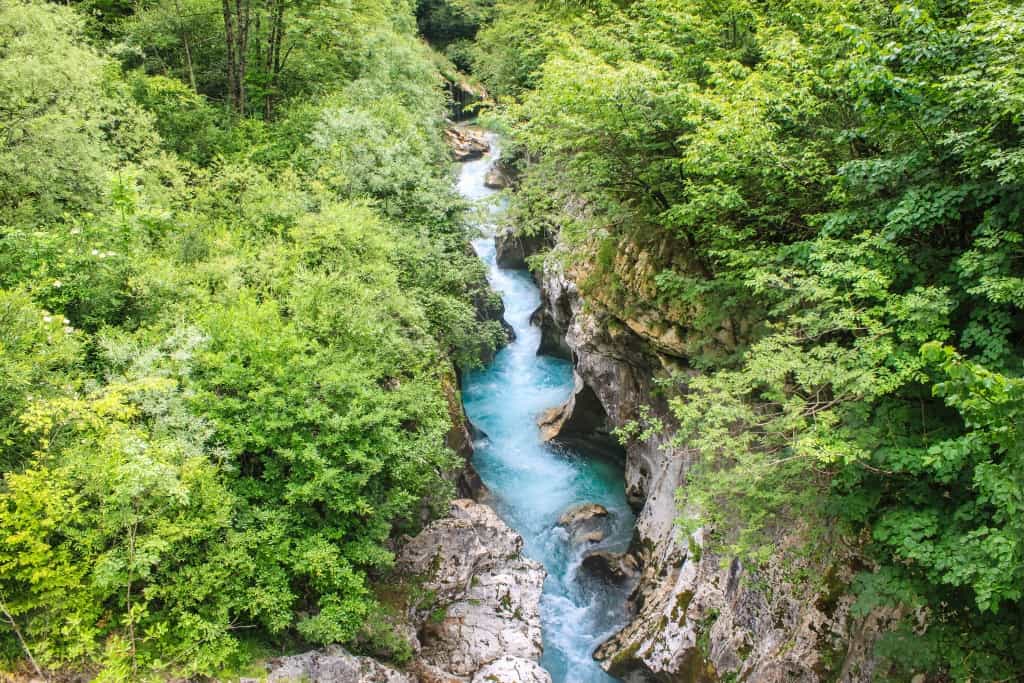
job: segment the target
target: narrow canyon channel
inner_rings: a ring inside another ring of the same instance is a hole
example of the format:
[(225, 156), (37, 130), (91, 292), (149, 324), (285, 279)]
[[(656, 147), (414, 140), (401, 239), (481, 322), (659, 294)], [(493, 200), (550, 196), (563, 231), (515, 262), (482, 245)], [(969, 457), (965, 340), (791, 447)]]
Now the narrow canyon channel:
[[(478, 160), (464, 163), (459, 168), (459, 189), (462, 195), (487, 207), (479, 213), (483, 235), (472, 242), (477, 253), (487, 266), (489, 283), (503, 298), (506, 320), (515, 331), (515, 341), (500, 351), (488, 367), (464, 374), (462, 392), (466, 414), (480, 433), (475, 444), (474, 464), (491, 493), (489, 502), (503, 519), (524, 537), (526, 554), (544, 565), (548, 573), (541, 604), (544, 644), (543, 666), (550, 672), (555, 683), (614, 682), (591, 657), (596, 646), (625, 623), (625, 589), (580, 570), (586, 552), (627, 550), (635, 519), (625, 497), (622, 466), (610, 459), (542, 442), (536, 419), (542, 412), (567, 400), (573, 390), (573, 370), (569, 361), (537, 354), (541, 331), (530, 323), (531, 314), (541, 303), (540, 292), (528, 271), (503, 269), (497, 265), (493, 223), (503, 209), (500, 203), (488, 203), (495, 191), (485, 187), (485, 176), (499, 155), (498, 138), (490, 134), (491, 153)], [(601, 520), (601, 541), (574, 542), (569, 531), (557, 524), (564, 513), (584, 504), (599, 504), (609, 512)]]

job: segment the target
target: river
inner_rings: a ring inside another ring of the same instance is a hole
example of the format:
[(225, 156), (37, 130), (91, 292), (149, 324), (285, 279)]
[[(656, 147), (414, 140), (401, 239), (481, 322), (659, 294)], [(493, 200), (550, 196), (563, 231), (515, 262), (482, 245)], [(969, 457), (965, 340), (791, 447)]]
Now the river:
[[(460, 165), (458, 187), (464, 197), (481, 203), (481, 237), (473, 241), (474, 249), (487, 266), (490, 285), (504, 300), (505, 318), (515, 332), (515, 340), (499, 352), (489, 367), (465, 373), (461, 391), (468, 419), (487, 436), (477, 439), (473, 463), (493, 495), (489, 502), (506, 522), (524, 537), (526, 555), (543, 563), (548, 573), (541, 604), (544, 655), (541, 664), (551, 673), (554, 683), (604, 683), (617, 680), (604, 673), (591, 656), (597, 645), (624, 624), (624, 591), (578, 571), (582, 557), (587, 550), (623, 551), (628, 547), (635, 520), (625, 496), (621, 465), (608, 459), (542, 443), (536, 420), (542, 412), (567, 400), (573, 389), (572, 364), (562, 359), (537, 355), (541, 332), (529, 322), (531, 314), (540, 304), (540, 292), (528, 271), (498, 268), (492, 224), (504, 207), (493, 199), (494, 191), (484, 186), (485, 175), (499, 154), (497, 137), (491, 135), (492, 155)], [(599, 503), (609, 510), (607, 536), (599, 544), (573, 549), (566, 532), (555, 525), (563, 512), (581, 503)]]

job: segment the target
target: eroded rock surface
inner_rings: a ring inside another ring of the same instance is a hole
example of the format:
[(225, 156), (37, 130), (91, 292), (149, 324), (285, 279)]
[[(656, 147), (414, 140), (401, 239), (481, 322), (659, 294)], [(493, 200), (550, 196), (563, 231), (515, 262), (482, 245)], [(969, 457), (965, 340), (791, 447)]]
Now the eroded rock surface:
[(453, 159), (460, 162), (478, 159), (491, 150), (485, 134), (482, 130), (467, 126), (451, 126), (445, 130), (446, 141), (451, 149)]
[(577, 545), (588, 543), (596, 543), (604, 539), (609, 512), (604, 506), (594, 503), (587, 503), (575, 506), (564, 512), (558, 520), (557, 525), (564, 528), (569, 535), (570, 543)]
[(506, 656), (493, 662), (479, 671), (474, 677), (472, 683), (552, 683), (551, 675), (534, 661), (526, 659)]
[[(473, 681), (480, 671), (503, 657), (537, 663), (542, 652), (539, 606), (545, 571), (540, 564), (522, 556), (522, 538), (501, 521), (490, 507), (468, 500), (457, 500), (452, 505), (451, 516), (434, 522), (404, 546), (398, 558), (398, 568), (403, 574), (423, 577), (422, 589), (435, 597), (430, 604), (420, 605), (413, 616), (414, 622), (422, 624), (419, 633), (421, 664), (434, 671), (447, 674), (458, 680)], [(500, 680), (535, 680), (504, 678)]]
[(630, 582), (639, 576), (639, 566), (635, 555), (631, 553), (619, 553), (601, 550), (594, 550), (584, 555), (581, 562), (581, 570), (585, 573), (607, 582), (621, 584)]
[(512, 179), (506, 170), (503, 164), (499, 161), (493, 165), (486, 175), (484, 181), (485, 186), (492, 189), (504, 189), (510, 187), (512, 183)]
[(518, 234), (509, 228), (495, 235), (496, 261), (500, 267), (512, 269), (527, 269), (526, 258), (543, 250), (546, 244), (546, 238), (542, 235), (529, 236)]
[(267, 683), (416, 683), (416, 678), (409, 674), (385, 666), (371, 658), (354, 656), (338, 646), (332, 646), (327, 648), (297, 655), (272, 659), (268, 665)]

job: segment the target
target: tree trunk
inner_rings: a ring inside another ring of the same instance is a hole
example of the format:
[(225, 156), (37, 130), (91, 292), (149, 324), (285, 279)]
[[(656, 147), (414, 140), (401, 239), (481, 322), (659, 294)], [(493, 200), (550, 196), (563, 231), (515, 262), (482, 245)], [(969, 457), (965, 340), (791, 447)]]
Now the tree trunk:
[(264, 112), (266, 121), (272, 120), (277, 97), (277, 91), (282, 64), (281, 52), (284, 30), (284, 18), (285, 0), (272, 0), (271, 9), (270, 25), (267, 42), (267, 49), (265, 65), (266, 71), (269, 75), (267, 91), (264, 100)]
[(247, 60), (250, 13), (249, 0), (221, 0), (224, 17), (227, 66), (228, 94), (231, 107), (240, 115), (246, 115), (246, 88), (245, 84)]
[(190, 86), (194, 92), (198, 92), (195, 77), (190, 45), (189, 35), (184, 26), (180, 4), (177, 0), (175, 0), (175, 6), (178, 17), (179, 24), (181, 27), (181, 34), (185, 55)]

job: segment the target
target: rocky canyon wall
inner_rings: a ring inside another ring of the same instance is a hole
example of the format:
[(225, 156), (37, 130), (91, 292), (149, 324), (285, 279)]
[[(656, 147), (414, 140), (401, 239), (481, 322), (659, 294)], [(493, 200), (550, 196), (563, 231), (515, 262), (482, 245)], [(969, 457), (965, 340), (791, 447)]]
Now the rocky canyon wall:
[[(630, 599), (633, 616), (629, 624), (600, 647), (595, 655), (609, 672), (627, 681), (755, 681), (763, 683), (838, 681), (870, 682), (876, 669), (871, 642), (893, 615), (875, 614), (860, 620), (851, 615), (852, 598), (845, 591), (854, 571), (839, 551), (826, 563), (798, 560), (782, 550), (799, 535), (779, 533), (775, 558), (754, 570), (738, 560), (706, 550), (702, 532), (683, 538), (677, 526), (676, 489), (686, 486), (686, 475), (699, 454), (662, 436), (625, 443), (625, 481), (629, 498), (637, 510), (637, 527), (629, 561), (640, 567), (641, 577)], [(671, 371), (687, 373), (687, 360), (680, 350), (678, 331), (646, 312), (632, 317), (614, 311), (595, 297), (584, 301), (577, 282), (558, 265), (560, 259), (548, 259), (537, 277), (542, 287), (543, 305), (534, 318), (542, 327), (546, 349), (571, 355), (577, 375), (577, 393), (545, 427), (552, 438), (574, 437), (572, 424), (593, 424), (600, 416), (605, 431), (625, 425), (645, 412), (671, 426), (671, 417), (656, 381)], [(810, 572), (827, 572), (826, 580), (812, 583), (797, 578)], [(634, 253), (633, 262), (642, 268), (645, 256)], [(591, 395), (601, 404), (595, 410)]]

